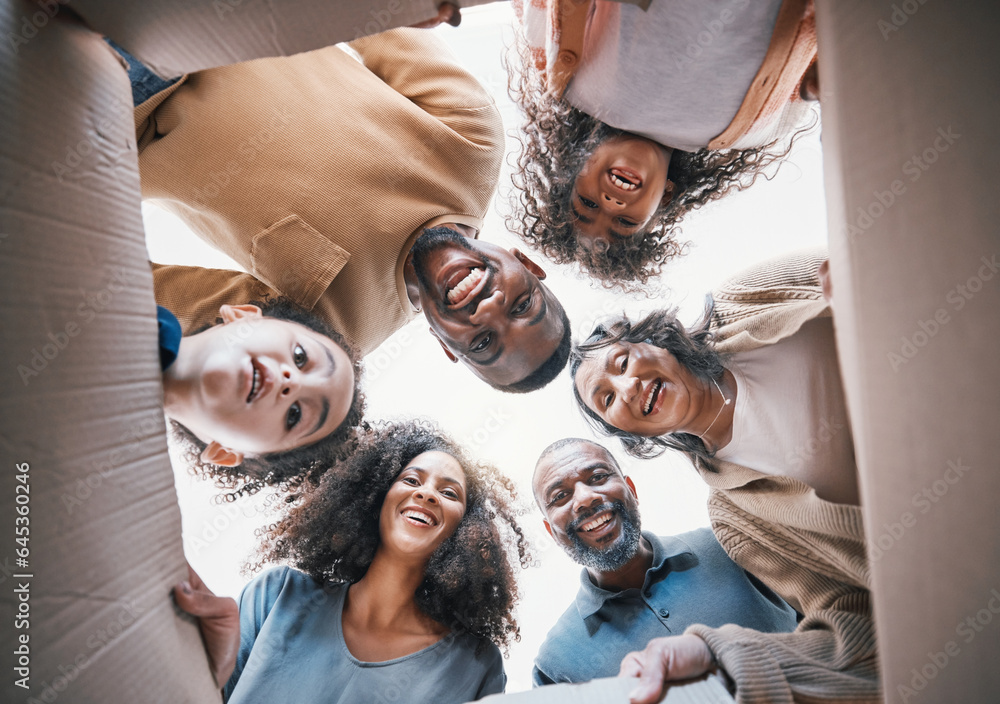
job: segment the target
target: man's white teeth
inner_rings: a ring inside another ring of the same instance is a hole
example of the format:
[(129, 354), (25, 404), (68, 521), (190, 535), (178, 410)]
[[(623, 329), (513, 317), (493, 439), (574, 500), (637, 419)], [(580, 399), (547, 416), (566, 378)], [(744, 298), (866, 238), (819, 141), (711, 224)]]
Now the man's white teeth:
[(654, 383), (648, 396), (643, 410), (645, 414), (649, 414), (660, 389), (663, 383), (658, 381)]
[(590, 532), (598, 528), (611, 520), (613, 516), (609, 513), (606, 513), (596, 519), (581, 526), (581, 531)]
[(466, 277), (450, 290), (447, 293), (448, 302), (454, 303), (460, 300), (471, 290), (478, 284), (481, 278), (484, 273), (482, 269), (477, 268), (473, 268)]
[(429, 525), (434, 525), (436, 522), (427, 515), (416, 511), (405, 511), (403, 515), (406, 517), (416, 520), (424, 524)]
[(634, 190), (638, 188), (638, 186), (622, 179), (616, 175), (612, 174), (611, 177), (612, 182), (617, 186), (625, 190), (630, 191)]

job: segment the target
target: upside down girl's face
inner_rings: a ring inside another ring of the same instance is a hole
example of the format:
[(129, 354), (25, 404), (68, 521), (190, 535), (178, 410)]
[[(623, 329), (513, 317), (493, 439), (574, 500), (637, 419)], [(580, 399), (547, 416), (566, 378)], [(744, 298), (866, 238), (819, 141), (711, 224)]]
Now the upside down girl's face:
[(409, 462), (390, 487), (380, 511), (380, 540), (385, 548), (412, 558), (427, 559), (446, 540), (453, 535), (464, 518), (467, 502), (467, 489), (465, 472), (459, 462), (449, 454), (439, 451), (429, 451), (419, 455)]
[(209, 445), (204, 458), (217, 464), (241, 464), (243, 456), (279, 452), (311, 444), (337, 429), (348, 413), (354, 396), (354, 364), (341, 347), (331, 339), (295, 322), (262, 316), (256, 306), (223, 306), (220, 313), (225, 323), (183, 339), (177, 361), (165, 372), (166, 414), (184, 425)]
[(576, 215), (576, 226), (580, 245), (586, 249), (606, 250), (614, 238), (624, 238), (643, 234), (662, 201), (667, 183), (667, 171), (672, 151), (653, 141), (633, 135), (622, 135), (607, 139), (597, 147), (577, 176), (571, 196), (571, 206)]

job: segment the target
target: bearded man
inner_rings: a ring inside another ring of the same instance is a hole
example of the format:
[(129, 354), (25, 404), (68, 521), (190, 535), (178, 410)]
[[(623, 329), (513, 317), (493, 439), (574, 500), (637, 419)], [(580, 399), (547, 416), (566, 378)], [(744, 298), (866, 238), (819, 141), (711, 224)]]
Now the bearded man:
[(548, 634), (535, 659), (533, 681), (536, 686), (564, 682), (580, 682), (617, 675), (623, 658), (655, 638), (681, 634), (694, 623), (718, 626), (733, 623), (764, 632), (786, 632), (796, 628), (797, 613), (759, 580), (733, 563), (707, 527), (676, 536), (657, 536), (641, 530), (636, 490), (632, 480), (624, 475), (613, 456), (601, 445), (586, 440), (571, 438), (557, 441), (544, 450), (537, 463), (531, 486), (549, 535), (583, 568), (578, 595)]

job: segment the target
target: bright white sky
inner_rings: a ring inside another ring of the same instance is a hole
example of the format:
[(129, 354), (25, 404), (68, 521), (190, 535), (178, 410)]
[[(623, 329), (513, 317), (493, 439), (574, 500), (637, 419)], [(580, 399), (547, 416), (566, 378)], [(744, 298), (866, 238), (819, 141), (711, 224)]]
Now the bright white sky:
[[(537, 565), (521, 574), (523, 599), (518, 614), (522, 639), (512, 647), (506, 664), (509, 693), (529, 688), (532, 659), (550, 627), (576, 594), (580, 570), (552, 542), (542, 527), (540, 514), (530, 501), (530, 478), (537, 456), (551, 441), (570, 436), (593, 437), (574, 405), (566, 372), (544, 390), (517, 397), (496, 392), (444, 357), (421, 316), (402, 329), (366, 359), (369, 418), (430, 418), (465, 445), (475, 457), (494, 463), (518, 482), (529, 511), (522, 520), (534, 540)], [(699, 211), (684, 223), (685, 236), (692, 242), (688, 255), (668, 265), (661, 281), (666, 291), (652, 298), (621, 296), (591, 287), (569, 268), (558, 267), (533, 254), (549, 275), (546, 282), (563, 303), (578, 337), (588, 335), (595, 321), (623, 311), (634, 314), (669, 305), (680, 305), (684, 321), (697, 318), (708, 290), (745, 266), (794, 249), (826, 245), (826, 216), (823, 193), (821, 153), (818, 132), (801, 139), (775, 178)], [(248, 578), (240, 571), (255, 542), (254, 530), (273, 519), (259, 510), (260, 500), (221, 506), (210, 503), (217, 491), (208, 483), (190, 477), (186, 468), (175, 462), (175, 474), (183, 518), (185, 550), (191, 563), (215, 592), (236, 597)], [(626, 458), (617, 446), (609, 445), (637, 486), (644, 528), (659, 534), (675, 534), (708, 525), (706, 508), (707, 490), (685, 459), (670, 457), (641, 462)], [(509, 133), (519, 126), (518, 113), (506, 95), (506, 76), (500, 58), (511, 37), (512, 12), (508, 2), (465, 10), (461, 27), (432, 29), (450, 44), (463, 63), (494, 95)], [(143, 211), (151, 260), (159, 262), (238, 268), (230, 259), (197, 239), (182, 223), (163, 211), (145, 204)], [(511, 183), (507, 166), (481, 238), (510, 247), (525, 246), (506, 230), (501, 215)], [(508, 153), (516, 149), (516, 141), (508, 136)]]

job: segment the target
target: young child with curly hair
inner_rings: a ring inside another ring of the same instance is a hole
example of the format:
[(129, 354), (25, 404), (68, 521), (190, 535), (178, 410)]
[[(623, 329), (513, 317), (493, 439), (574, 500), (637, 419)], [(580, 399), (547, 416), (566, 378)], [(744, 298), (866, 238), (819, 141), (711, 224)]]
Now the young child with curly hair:
[(503, 691), (506, 679), (500, 652), (519, 636), (512, 610), (519, 597), (515, 576), (516, 565), (528, 566), (527, 542), (517, 522), (514, 484), (494, 468), (472, 462), (458, 445), (431, 426), (411, 422), (384, 425), (364, 433), (357, 451), (340, 466), (325, 474), (317, 487), (303, 493), (283, 517), (266, 531), (254, 569), (273, 560), (291, 564), (264, 572), (247, 585), (239, 598), (240, 644), (235, 669), (223, 693), (230, 704), (284, 701), (337, 703), (364, 701), (464, 702)]
[(520, 12), (523, 31), (518, 41), (519, 61), (511, 61), (511, 96), (525, 114), (509, 228), (559, 263), (575, 262), (607, 288), (639, 289), (671, 259), (684, 253), (678, 224), (689, 211), (747, 186), (790, 149), (790, 137), (810, 110), (800, 95), (814, 96), (815, 34), (812, 4), (806, 0), (769, 0), (757, 3), (740, 0), (662, 0), (633, 4), (603, 0), (527, 0)]
[(350, 452), (363, 411), (364, 397), (360, 390), (361, 365), (354, 350), (340, 336), (319, 319), (284, 299), (276, 299), (260, 305), (223, 305), (220, 310), (221, 322), (183, 338), (176, 318), (162, 306), (158, 311), (165, 414), (173, 423), (174, 437), (194, 472), (215, 478), (219, 486), (234, 489), (233, 495), (251, 493), (268, 484), (296, 485), (308, 477), (315, 478)]

